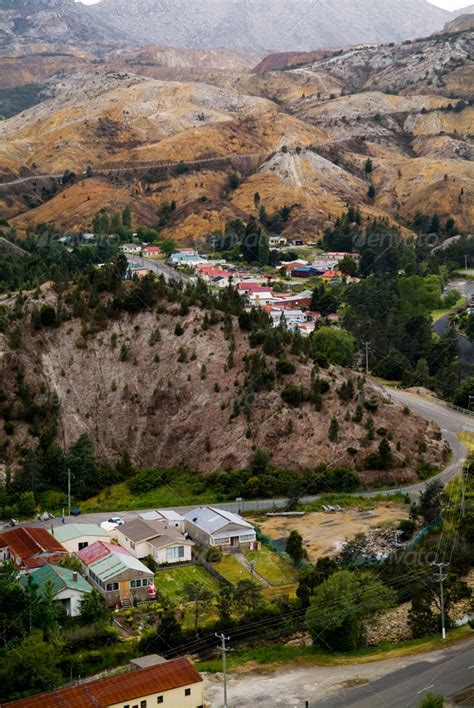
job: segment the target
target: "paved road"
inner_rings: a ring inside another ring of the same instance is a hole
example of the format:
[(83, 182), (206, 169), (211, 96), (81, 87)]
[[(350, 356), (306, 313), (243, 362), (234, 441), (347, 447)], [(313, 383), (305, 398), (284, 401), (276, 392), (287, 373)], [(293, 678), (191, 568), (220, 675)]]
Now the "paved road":
[[(386, 391), (395, 402), (408, 406), (415, 412), (427, 420), (434, 421), (441, 427), (443, 437), (448, 441), (452, 450), (452, 457), (450, 463), (438, 477), (441, 481), (446, 482), (453, 478), (459, 471), (466, 458), (466, 450), (457, 437), (456, 433), (472, 429), (474, 432), (474, 418), (455, 411), (442, 404), (436, 402), (405, 391), (391, 389)], [(288, 499), (265, 499), (263, 500), (248, 500), (219, 503), (219, 507), (238, 513), (249, 511), (266, 511), (273, 508), (278, 509), (285, 508)], [(81, 520), (100, 524), (112, 515), (119, 515), (126, 520), (133, 517), (140, 511), (150, 510), (120, 511), (115, 509), (108, 512), (100, 512), (81, 515)], [(387, 494), (394, 494), (400, 491), (407, 492), (414, 498), (426, 487), (425, 481), (399, 489), (393, 488), (386, 491)], [(61, 524), (60, 517), (48, 522), (32, 522), (47, 527)], [(301, 498), (301, 503), (311, 503), (321, 497), (317, 496), (305, 496)], [(191, 510), (192, 506), (172, 507), (181, 514)], [(371, 497), (380, 494), (382, 490), (364, 492), (363, 496)], [(76, 521), (75, 517), (65, 516), (66, 523)], [(152, 261), (155, 266), (162, 265)]]
[(179, 281), (185, 283), (189, 282), (190, 278), (181, 273), (165, 263), (150, 259), (148, 259), (136, 256), (127, 256), (128, 262), (132, 265), (149, 268), (149, 269), (158, 275), (163, 275), (166, 281), (168, 282), (172, 280)]
[(466, 644), (444, 650), (438, 659), (417, 661), (415, 656), (409, 666), (386, 675), (363, 686), (340, 693), (331, 698), (321, 701), (310, 702), (311, 707), (339, 708), (343, 706), (351, 706), (355, 708), (415, 708), (428, 693), (450, 697), (474, 684), (474, 639)]
[[(474, 343), (469, 340), (464, 334), (457, 333), (459, 355), (463, 363), (474, 365)], [(455, 289), (460, 292), (470, 301), (474, 295), (474, 281), (469, 279), (452, 280), (448, 283), (447, 290)], [(445, 315), (433, 323), (433, 331), (440, 336), (446, 334), (449, 329), (449, 315)]]

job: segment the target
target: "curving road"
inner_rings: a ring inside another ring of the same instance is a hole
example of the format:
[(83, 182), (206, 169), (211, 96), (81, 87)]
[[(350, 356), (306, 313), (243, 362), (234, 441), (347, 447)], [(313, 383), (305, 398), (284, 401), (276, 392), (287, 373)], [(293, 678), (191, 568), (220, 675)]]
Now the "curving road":
[[(457, 433), (469, 430), (474, 431), (474, 416), (465, 415), (450, 408), (445, 404), (402, 390), (386, 389), (387, 395), (396, 403), (407, 405), (416, 413), (427, 420), (436, 422), (440, 426), (443, 437), (450, 445), (452, 454), (450, 462), (444, 470), (436, 477), (445, 483), (454, 477), (459, 473), (466, 458), (467, 450), (457, 437)], [(285, 508), (288, 499), (264, 499), (262, 500), (245, 500), (219, 503), (218, 507), (237, 513), (248, 511), (264, 511), (274, 508)], [(120, 511), (115, 509), (108, 512), (98, 512), (81, 515), (80, 519), (84, 522), (88, 521), (100, 524), (112, 515), (119, 515), (126, 520), (133, 518), (140, 512), (150, 511), (150, 509), (130, 510)], [(428, 482), (421, 482), (402, 488), (393, 488), (386, 490), (386, 494), (394, 494), (402, 491), (408, 493), (415, 499), (424, 488)], [(61, 518), (56, 518), (51, 521), (45, 522), (28, 522), (28, 525), (40, 525), (53, 526), (61, 523)], [(310, 503), (317, 500), (319, 495), (301, 497), (301, 503)], [(182, 514), (191, 510), (193, 506), (176, 506), (172, 508)], [(362, 492), (363, 496), (371, 497), (380, 494), (383, 490)], [(151, 261), (146, 261), (160, 269), (164, 265)], [(75, 517), (66, 517), (66, 522), (78, 521)], [(137, 259), (141, 263), (143, 259)], [(175, 271), (171, 269), (174, 276)]]

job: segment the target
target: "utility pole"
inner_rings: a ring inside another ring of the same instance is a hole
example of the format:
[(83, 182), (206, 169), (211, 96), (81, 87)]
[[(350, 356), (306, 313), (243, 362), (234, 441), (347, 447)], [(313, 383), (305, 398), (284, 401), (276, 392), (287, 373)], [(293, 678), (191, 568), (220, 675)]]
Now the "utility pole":
[(446, 638), (445, 619), (444, 596), (444, 588), (443, 583), (447, 576), (443, 574), (443, 568), (448, 567), (450, 563), (434, 562), (430, 565), (438, 567), (438, 573), (435, 578), (440, 584), (440, 598), (441, 610), (442, 632), (442, 639), (445, 640)]
[(71, 472), (69, 467), (68, 469), (68, 514), (70, 517), (71, 513)]
[(227, 650), (226, 645), (226, 641), (230, 641), (230, 637), (226, 637), (223, 633), (221, 634), (215, 633), (216, 637), (221, 640), (222, 644), (221, 651), (222, 651), (223, 667), (224, 691), (224, 708), (228, 708), (227, 697), (227, 679), (226, 658), (226, 652)]
[(250, 561), (249, 566), (251, 576), (252, 582), (254, 578), (254, 561)]
[(365, 343), (365, 370), (367, 377), (369, 374), (369, 343), (367, 340)]

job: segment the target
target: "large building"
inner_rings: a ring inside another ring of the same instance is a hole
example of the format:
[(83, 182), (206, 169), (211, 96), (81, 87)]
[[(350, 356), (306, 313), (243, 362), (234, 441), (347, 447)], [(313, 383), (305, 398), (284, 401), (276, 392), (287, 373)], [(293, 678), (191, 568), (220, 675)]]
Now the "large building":
[(204, 690), (202, 677), (186, 658), (179, 658), (149, 667), (110, 677), (63, 688), (11, 702), (3, 705), (18, 708), (57, 708), (61, 706), (69, 708), (154, 708), (162, 704), (166, 708), (204, 708)]
[(51, 563), (57, 563), (68, 553), (62, 544), (49, 533), (46, 529), (33, 527), (19, 527), (0, 533), (0, 561), (11, 560), (17, 568), (27, 570), (35, 568)]

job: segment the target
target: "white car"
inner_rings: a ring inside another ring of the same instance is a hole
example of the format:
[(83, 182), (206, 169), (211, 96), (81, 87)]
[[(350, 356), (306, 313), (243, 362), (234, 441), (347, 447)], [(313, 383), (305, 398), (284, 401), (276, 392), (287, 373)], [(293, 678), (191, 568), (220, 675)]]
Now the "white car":
[(109, 523), (114, 524), (119, 526), (124, 524), (125, 523), (123, 519), (120, 517), (112, 517), (108, 519), (108, 521)]

